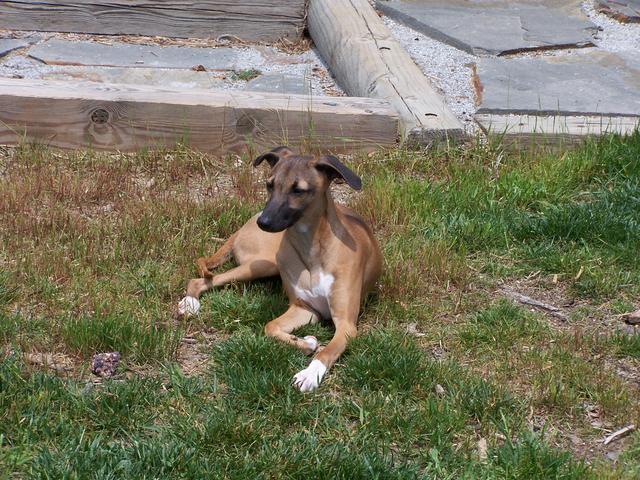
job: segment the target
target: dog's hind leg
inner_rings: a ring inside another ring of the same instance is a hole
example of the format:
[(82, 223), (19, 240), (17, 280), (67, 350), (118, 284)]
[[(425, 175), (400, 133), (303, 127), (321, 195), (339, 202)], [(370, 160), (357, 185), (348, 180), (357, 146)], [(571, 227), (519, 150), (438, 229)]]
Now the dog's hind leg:
[(211, 278), (215, 275), (211, 271), (224, 263), (231, 258), (234, 242), (239, 232), (235, 232), (211, 257), (201, 257), (196, 260), (197, 267), (202, 278)]
[(293, 331), (305, 325), (312, 323), (316, 323), (319, 319), (318, 315), (311, 311), (294, 304), (282, 315), (266, 324), (265, 329), (265, 334), (269, 336), (296, 347), (308, 355), (312, 354), (317, 349), (318, 345), (317, 339), (311, 336), (300, 338), (292, 334)]
[(197, 278), (189, 281), (187, 287), (187, 293), (186, 297), (182, 299), (178, 305), (178, 316), (191, 315), (197, 313), (200, 307), (199, 298), (203, 293), (213, 288), (236, 282), (244, 282), (260, 278), (264, 278), (278, 275), (278, 270), (276, 264), (268, 260), (258, 259), (242, 264), (228, 271), (215, 275), (210, 278)]

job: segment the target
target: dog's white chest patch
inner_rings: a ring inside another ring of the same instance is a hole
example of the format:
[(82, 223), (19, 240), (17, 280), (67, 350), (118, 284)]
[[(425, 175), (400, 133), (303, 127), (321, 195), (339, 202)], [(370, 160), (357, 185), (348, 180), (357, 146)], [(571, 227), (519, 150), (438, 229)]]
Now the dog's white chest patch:
[(330, 318), (329, 300), (334, 279), (333, 275), (323, 272), (319, 272), (316, 277), (312, 275), (308, 287), (310, 288), (303, 288), (298, 284), (294, 285), (294, 291), (297, 297), (309, 305), (325, 318)]

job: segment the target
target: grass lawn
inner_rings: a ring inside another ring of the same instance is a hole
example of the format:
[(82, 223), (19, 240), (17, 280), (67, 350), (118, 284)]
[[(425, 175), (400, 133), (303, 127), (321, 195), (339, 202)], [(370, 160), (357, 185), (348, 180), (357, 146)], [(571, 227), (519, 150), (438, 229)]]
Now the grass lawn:
[[(124, 155), (56, 151), (29, 145), (0, 152), (0, 478), (234, 478), (247, 478), (628, 479), (640, 478), (640, 432), (603, 446), (606, 434), (640, 420), (640, 333), (623, 324), (621, 314), (640, 308), (640, 132), (628, 138), (608, 137), (567, 152), (504, 151), (498, 145), (477, 145), (426, 152), (395, 151), (345, 160), (363, 176), (364, 190), (357, 194), (337, 185), (334, 195), (353, 206), (374, 228), (385, 253), (385, 274), (360, 317), (360, 333), (317, 391), (302, 395), (290, 386), (291, 377), (309, 361), (299, 352), (264, 337), (263, 324), (283, 311), (287, 302), (278, 280), (226, 287), (203, 296), (200, 316), (177, 323), (172, 312), (194, 270), (194, 258), (210, 253), (262, 206), (265, 169), (252, 170), (248, 158), (215, 159), (185, 149)], [(123, 354), (118, 376), (100, 382), (89, 372), (93, 353), (116, 350)], [(505, 288), (559, 307), (567, 321), (513, 302), (504, 293)], [(325, 342), (333, 335), (328, 325), (301, 330)]]

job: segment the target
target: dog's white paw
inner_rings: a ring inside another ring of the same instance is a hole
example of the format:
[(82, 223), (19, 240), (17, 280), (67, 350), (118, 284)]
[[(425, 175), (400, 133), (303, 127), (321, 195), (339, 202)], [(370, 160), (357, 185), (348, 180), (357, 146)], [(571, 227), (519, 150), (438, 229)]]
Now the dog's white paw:
[(318, 345), (318, 341), (316, 337), (309, 335), (311, 336), (307, 336), (303, 337), (303, 340), (308, 344), (312, 351), (313, 352), (317, 351)]
[(190, 296), (186, 296), (179, 302), (178, 307), (178, 313), (181, 315), (190, 316), (198, 314), (200, 307), (200, 303), (198, 299), (194, 297)]
[(328, 368), (319, 360), (313, 360), (307, 368), (297, 373), (293, 379), (293, 385), (302, 392), (312, 391), (318, 387)]

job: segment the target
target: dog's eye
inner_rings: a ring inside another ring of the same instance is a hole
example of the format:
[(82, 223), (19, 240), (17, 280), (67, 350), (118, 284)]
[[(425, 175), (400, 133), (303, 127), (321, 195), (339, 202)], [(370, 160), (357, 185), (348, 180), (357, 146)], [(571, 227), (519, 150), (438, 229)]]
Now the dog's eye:
[(267, 191), (271, 192), (273, 190), (274, 184), (273, 182), (268, 182), (267, 181), (266, 186)]

